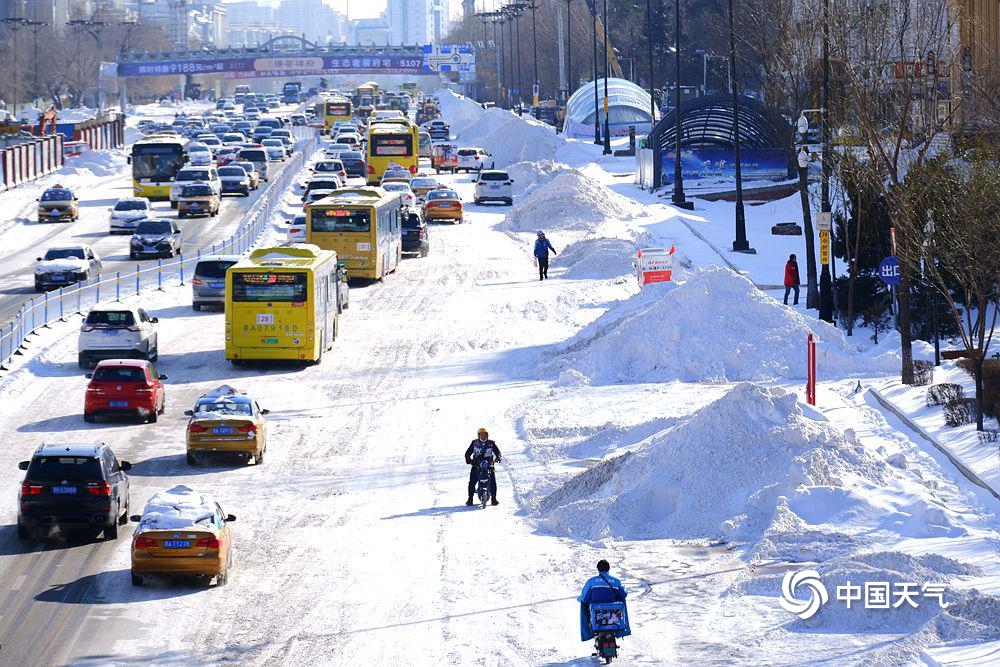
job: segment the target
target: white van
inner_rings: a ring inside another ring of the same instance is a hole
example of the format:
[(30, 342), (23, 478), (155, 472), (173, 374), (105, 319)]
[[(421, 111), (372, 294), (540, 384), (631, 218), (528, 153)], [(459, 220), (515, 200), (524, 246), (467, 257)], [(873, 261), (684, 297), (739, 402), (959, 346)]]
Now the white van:
[(506, 205), (511, 205), (513, 201), (512, 188), (513, 180), (506, 170), (483, 169), (478, 172), (477, 179), (475, 183), (474, 203), (478, 204), (489, 201), (499, 201)]
[(217, 195), (221, 197), (222, 184), (216, 166), (196, 166), (188, 164), (179, 171), (171, 183), (169, 193), (170, 204), (171, 208), (177, 208), (179, 196), (185, 186), (197, 182), (201, 182), (209, 184)]

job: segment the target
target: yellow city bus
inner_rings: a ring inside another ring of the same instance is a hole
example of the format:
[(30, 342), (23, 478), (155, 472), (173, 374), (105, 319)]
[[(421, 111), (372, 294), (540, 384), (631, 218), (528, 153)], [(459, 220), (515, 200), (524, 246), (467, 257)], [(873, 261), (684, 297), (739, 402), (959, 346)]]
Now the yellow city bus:
[(322, 116), (324, 124), (324, 130), (329, 132), (335, 122), (341, 121), (348, 122), (352, 119), (353, 109), (351, 100), (343, 97), (333, 97), (323, 100), (323, 105)]
[(317, 245), (321, 248), (336, 251), (341, 261), (345, 263), (349, 277), (378, 280), (396, 269), (401, 258), (401, 199), (399, 193), (388, 192), (377, 186), (339, 190), (309, 206), (307, 210), (306, 238), (308, 243)]
[(415, 176), (419, 167), (419, 130), (417, 126), (405, 119), (385, 119), (372, 124), (368, 131), (366, 151), (367, 184), (378, 185), (386, 169), (405, 169)]
[(337, 253), (307, 244), (295, 244), (288, 246), (257, 249), (226, 271), (225, 334), (226, 358), (235, 365), (251, 360), (292, 360), (319, 363), (324, 350), (330, 349), (338, 333), (339, 315), (344, 300), (342, 291), (347, 289), (340, 281)]
[(187, 160), (185, 148), (189, 140), (178, 136), (155, 136), (151, 135), (137, 141), (133, 144), (129, 158), (131, 164), (134, 196), (152, 199), (168, 199), (171, 182)]

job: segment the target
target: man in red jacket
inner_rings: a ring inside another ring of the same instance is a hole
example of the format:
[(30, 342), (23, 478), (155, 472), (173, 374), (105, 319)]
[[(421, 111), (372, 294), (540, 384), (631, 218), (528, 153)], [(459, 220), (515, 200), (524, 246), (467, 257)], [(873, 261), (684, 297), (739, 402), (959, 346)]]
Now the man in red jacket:
[(785, 289), (784, 298), (784, 304), (788, 306), (788, 299), (790, 291), (794, 290), (794, 298), (793, 305), (797, 305), (799, 298), (799, 288), (800, 280), (798, 267), (795, 254), (790, 254), (789, 259), (785, 265), (784, 282)]

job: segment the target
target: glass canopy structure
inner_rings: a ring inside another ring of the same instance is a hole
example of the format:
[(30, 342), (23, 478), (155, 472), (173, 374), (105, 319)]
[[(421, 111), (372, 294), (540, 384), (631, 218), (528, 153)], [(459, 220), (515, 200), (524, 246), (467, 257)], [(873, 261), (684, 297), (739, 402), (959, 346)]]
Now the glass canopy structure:
[[(647, 91), (628, 80), (617, 78), (608, 78), (609, 131), (612, 136), (628, 136), (630, 126), (634, 126), (637, 135), (647, 134), (652, 128), (650, 113), (650, 95)], [(577, 89), (567, 101), (564, 132), (568, 137), (594, 140), (595, 111), (594, 98), (594, 82), (590, 82)], [(597, 79), (598, 119), (602, 134), (604, 125), (603, 99), (604, 93), (604, 78)]]

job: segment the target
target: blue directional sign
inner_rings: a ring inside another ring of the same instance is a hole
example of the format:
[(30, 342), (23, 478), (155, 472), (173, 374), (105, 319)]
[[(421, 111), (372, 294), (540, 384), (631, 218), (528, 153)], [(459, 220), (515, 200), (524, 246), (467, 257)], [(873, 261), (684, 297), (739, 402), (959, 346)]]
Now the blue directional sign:
[(879, 266), (879, 277), (883, 282), (889, 286), (896, 286), (901, 282), (900, 263), (897, 257), (890, 255), (883, 260)]

